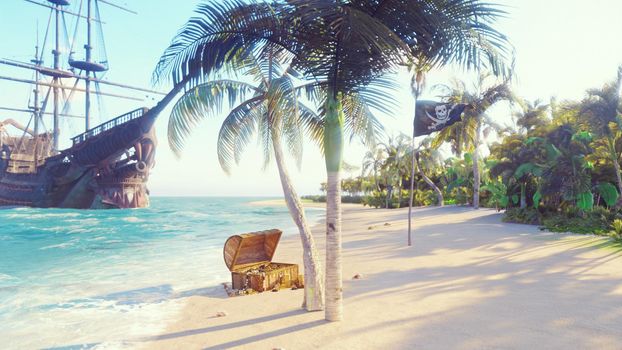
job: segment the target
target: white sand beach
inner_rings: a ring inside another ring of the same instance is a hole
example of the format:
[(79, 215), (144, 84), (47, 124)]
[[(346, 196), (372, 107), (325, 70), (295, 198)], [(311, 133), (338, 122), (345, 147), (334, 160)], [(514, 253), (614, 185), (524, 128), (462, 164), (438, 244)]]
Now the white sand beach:
[[(414, 211), (414, 246), (406, 247), (406, 209), (391, 210), (371, 209), (355, 205), (344, 205), (343, 225), (345, 320), (339, 323), (326, 323), (323, 312), (307, 313), (300, 309), (303, 290), (287, 290), (230, 298), (222, 290), (208, 296), (194, 296), (187, 298), (184, 310), (165, 332), (141, 340), (132, 340), (130, 344), (149, 349), (423, 349), (622, 349), (622, 247), (609, 245), (605, 239), (591, 236), (562, 235), (542, 232), (534, 226), (501, 223), (501, 214), (489, 209), (474, 210), (464, 207), (422, 208)], [(301, 246), (296, 236), (284, 238), (276, 252), (275, 261), (301, 263)], [(323, 252), (323, 226), (313, 228)], [(356, 274), (362, 274), (362, 279), (351, 279)], [(216, 317), (219, 312), (227, 313), (224, 317)]]

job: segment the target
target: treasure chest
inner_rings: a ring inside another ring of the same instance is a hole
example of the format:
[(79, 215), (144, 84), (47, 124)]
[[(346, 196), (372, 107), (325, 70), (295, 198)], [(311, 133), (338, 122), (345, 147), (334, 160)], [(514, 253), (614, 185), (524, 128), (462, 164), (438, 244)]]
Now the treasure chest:
[(223, 253), (225, 262), (232, 274), (232, 288), (238, 290), (252, 289), (258, 292), (275, 289), (292, 287), (299, 285), (298, 265), (294, 264), (271, 262), (282, 233), (279, 229), (269, 230), (230, 236), (225, 243)]

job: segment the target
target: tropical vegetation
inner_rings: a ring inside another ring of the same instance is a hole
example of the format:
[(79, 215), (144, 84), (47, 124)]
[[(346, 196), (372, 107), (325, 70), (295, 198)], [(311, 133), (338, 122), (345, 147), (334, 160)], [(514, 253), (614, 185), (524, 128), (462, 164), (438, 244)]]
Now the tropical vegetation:
[[(622, 231), (622, 207), (620, 203), (620, 155), (622, 151), (622, 101), (620, 97), (622, 82), (622, 66), (615, 78), (600, 88), (588, 89), (583, 100), (543, 103), (541, 99), (531, 102), (515, 96), (506, 81), (497, 84), (491, 89), (480, 89), (486, 97), (465, 99), (474, 107), (464, 114), (462, 121), (439, 132), (430, 144), (429, 139), (423, 140), (415, 151), (420, 164), (418, 168), (423, 169), (434, 186), (429, 185), (423, 176), (415, 177), (415, 205), (437, 204), (431, 195), (425, 196), (421, 189), (440, 189), (444, 202), (475, 206), (480, 205), (505, 211), (504, 220), (509, 222), (537, 224), (551, 231), (610, 235), (619, 239)], [(382, 169), (396, 169), (401, 165), (382, 148), (367, 154), (363, 163), (363, 169), (373, 169), (356, 178), (360, 184), (374, 184), (360, 187), (363, 203), (374, 207), (395, 208), (400, 206), (394, 192), (405, 190), (403, 173), (395, 173), (403, 178), (397, 190), (393, 178), (380, 176)], [(504, 119), (512, 122), (507, 125), (501, 125), (483, 113), (495, 100), (511, 101), (510, 112)], [(465, 101), (463, 89), (457, 89), (438, 98), (448, 101)], [(491, 135), (489, 142), (479, 144), (486, 157), (475, 157), (478, 140), (484, 140)], [(476, 184), (479, 180), (482, 184), (478, 192)]]
[[(491, 4), (476, 0), (427, 0), (415, 2), (404, 0), (366, 1), (307, 0), (247, 1), (207, 1), (198, 6), (197, 13), (175, 37), (160, 59), (154, 74), (155, 82), (171, 80), (175, 86), (186, 85), (192, 88), (220, 73), (230, 71), (255, 55), (270, 52), (286, 52), (291, 60), (290, 65), (308, 85), (304, 92), (318, 102), (322, 125), (322, 143), (327, 169), (326, 196), (327, 208), (326, 231), (325, 316), (328, 321), (342, 320), (341, 217), (341, 173), (343, 162), (344, 133), (347, 129), (346, 114), (357, 115), (367, 106), (389, 114), (394, 97), (393, 87), (386, 75), (404, 65), (414, 62), (420, 76), (431, 69), (451, 63), (470, 69), (487, 68), (495, 74), (507, 74), (506, 60), (509, 49), (508, 40), (491, 26), (503, 12)], [(385, 169), (388, 183), (400, 185), (399, 166), (395, 169)], [(400, 150), (392, 157), (396, 162), (404, 157)], [(350, 128), (358, 128), (365, 123), (354, 123)], [(358, 103), (363, 97), (368, 103)], [(373, 146), (368, 137), (368, 145)]]

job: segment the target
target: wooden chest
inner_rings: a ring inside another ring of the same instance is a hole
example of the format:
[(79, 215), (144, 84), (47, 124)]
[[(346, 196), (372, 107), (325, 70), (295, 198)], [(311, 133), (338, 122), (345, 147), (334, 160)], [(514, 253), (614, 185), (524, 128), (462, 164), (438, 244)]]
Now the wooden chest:
[(225, 243), (223, 253), (225, 262), (232, 274), (232, 288), (238, 290), (252, 289), (258, 292), (281, 288), (288, 288), (300, 284), (297, 264), (271, 262), (282, 233), (279, 229), (269, 230), (230, 236)]

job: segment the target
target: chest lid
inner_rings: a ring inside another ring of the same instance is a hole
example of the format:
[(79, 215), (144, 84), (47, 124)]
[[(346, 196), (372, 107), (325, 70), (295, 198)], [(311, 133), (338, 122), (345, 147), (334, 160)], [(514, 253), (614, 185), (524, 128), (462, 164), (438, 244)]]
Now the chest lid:
[(260, 263), (266, 263), (271, 261), (283, 231), (276, 229), (268, 230), (248, 233), (236, 235), (229, 237), (225, 243), (223, 253), (225, 263), (231, 272), (232, 271)]

